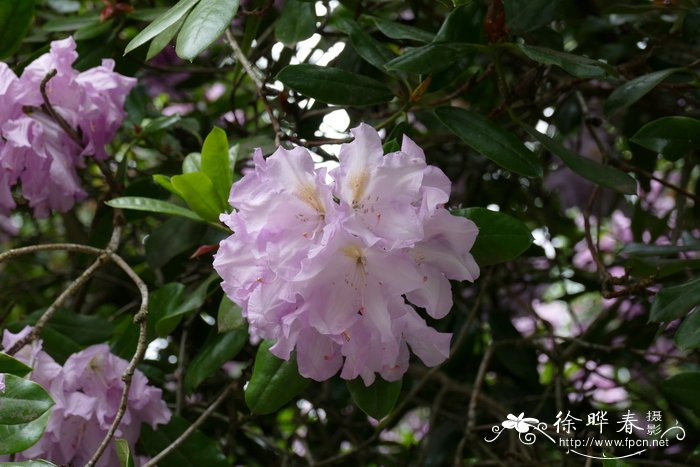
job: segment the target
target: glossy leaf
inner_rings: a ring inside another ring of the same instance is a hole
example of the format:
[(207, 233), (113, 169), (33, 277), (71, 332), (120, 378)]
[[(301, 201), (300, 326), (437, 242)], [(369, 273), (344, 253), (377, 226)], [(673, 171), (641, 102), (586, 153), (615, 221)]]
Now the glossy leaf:
[(147, 60), (150, 60), (161, 52), (173, 39), (180, 30), (185, 20), (185, 16), (184, 16), (168, 27), (161, 33), (154, 37), (150, 44), (146, 57)]
[(372, 20), (382, 34), (390, 38), (400, 40), (412, 40), (420, 42), (432, 42), (434, 35), (431, 33), (415, 27), (406, 25), (393, 21), (378, 17), (371, 17)]
[(42, 436), (46, 428), (51, 412), (47, 411), (38, 418), (26, 424), (10, 425), (4, 425), (0, 424), (0, 455), (20, 452), (25, 450), (37, 443)]
[(205, 380), (219, 369), (228, 361), (233, 359), (241, 351), (248, 341), (248, 333), (246, 328), (239, 328), (239, 329), (221, 334), (216, 334), (213, 338), (208, 341), (197, 355), (189, 364), (184, 381), (185, 389), (188, 393), (193, 391)]
[(275, 37), (287, 47), (293, 47), (296, 43), (309, 38), (316, 32), (316, 16), (314, 4), (302, 2), (298, 0), (287, 0), (284, 4), (280, 17), (275, 28)]
[(506, 24), (509, 30), (517, 34), (524, 33), (537, 29), (550, 23), (561, 16), (565, 1), (561, 0), (503, 0), (506, 16)]
[(697, 397), (697, 392), (700, 385), (700, 372), (683, 372), (675, 375), (661, 383), (661, 387), (662, 391), (667, 398), (675, 404), (678, 404), (692, 409), (696, 414), (700, 416), (700, 398)]
[(0, 59), (7, 57), (13, 54), (22, 42), (30, 27), (34, 16), (35, 0), (2, 0), (0, 3)]
[(674, 340), (678, 348), (682, 350), (688, 350), (698, 348), (700, 347), (700, 311), (697, 310), (686, 317), (678, 328), (675, 335)]
[(692, 150), (696, 149), (700, 149), (700, 120), (683, 116), (672, 116), (670, 117), (663, 117), (653, 121), (643, 126), (630, 140), (635, 143), (650, 150), (660, 153), (670, 160), (675, 160)]
[[(206, 436), (199, 430), (195, 430), (186, 440), (171, 453), (158, 463), (158, 467), (226, 467), (230, 465), (225, 456), (218, 448), (216, 442)], [(160, 425), (154, 430), (147, 424), (143, 425), (139, 442), (146, 454), (152, 457), (171, 445), (182, 433), (190, 427), (191, 423), (180, 416), (174, 415), (168, 425)]]
[(201, 0), (187, 17), (178, 35), (176, 43), (176, 52), (179, 57), (188, 60), (192, 60), (219, 38), (232, 21), (239, 7), (239, 0)]
[(378, 376), (372, 385), (367, 388), (361, 378), (358, 378), (347, 382), (347, 387), (355, 404), (368, 415), (377, 420), (382, 419), (390, 413), (398, 400), (402, 386), (402, 380), (389, 382)]
[(178, 113), (173, 115), (166, 116), (162, 116), (152, 119), (148, 124), (144, 126), (139, 135), (139, 136), (144, 137), (148, 136), (163, 130), (171, 127), (182, 120), (181, 116)]
[(506, 214), (489, 210), (484, 208), (467, 208), (453, 211), (453, 214), (463, 216), (474, 221), (478, 228), (479, 232), (471, 252), (478, 264), (482, 266), (497, 264), (517, 258), (531, 245), (533, 238), (527, 226), (518, 220)]
[(456, 43), (433, 43), (420, 47), (411, 49), (385, 64), (386, 69), (426, 75), (440, 71), (452, 66), (455, 61), (480, 47), (479, 45)]
[(170, 260), (183, 253), (192, 253), (199, 245), (200, 241), (206, 230), (206, 225), (186, 219), (177, 217), (174, 217), (167, 220), (153, 229), (145, 240), (146, 258), (149, 265), (153, 268), (158, 268), (167, 264)]
[(180, 0), (177, 4), (164, 13), (135, 36), (127, 45), (124, 52), (126, 54), (149, 41), (165, 31), (171, 26), (183, 18), (201, 0)]
[(201, 156), (201, 170), (211, 181), (216, 191), (223, 206), (228, 206), (228, 201), (229, 195), (233, 181), (233, 170), (229, 156), (229, 148), (228, 139), (225, 131), (221, 128), (215, 127), (206, 138), (203, 144)]
[(158, 315), (160, 316), (155, 325), (155, 330), (159, 337), (164, 337), (171, 333), (177, 326), (184, 316), (200, 308), (203, 304), (206, 298), (209, 286), (214, 280), (218, 278), (217, 274), (213, 274), (196, 286), (190, 293), (186, 294), (184, 300), (176, 307), (169, 306), (164, 315)]
[(32, 371), (32, 368), (28, 366), (24, 363), (3, 352), (0, 352), (0, 373), (15, 375), (15, 376), (22, 377), (26, 375)]
[(668, 322), (686, 315), (694, 307), (700, 305), (700, 279), (695, 279), (688, 282), (678, 285), (663, 288), (655, 295), (650, 314), (650, 321), (663, 322)]
[(54, 402), (44, 388), (35, 382), (10, 374), (5, 374), (5, 390), (0, 393), (0, 425), (15, 425), (26, 424), (39, 418), (53, 406)]
[(168, 315), (172, 315), (182, 301), (185, 287), (180, 283), (172, 282), (164, 285), (150, 294), (149, 301), (149, 327), (154, 326), (151, 332), (155, 332), (155, 323)]
[(634, 178), (616, 168), (604, 165), (596, 161), (581, 156), (566, 148), (558, 142), (551, 138), (531, 128), (526, 128), (529, 134), (533, 137), (549, 151), (560, 158), (566, 166), (576, 173), (589, 180), (600, 185), (614, 190), (624, 194), (637, 194), (637, 183)]
[(201, 153), (194, 152), (187, 155), (184, 159), (182, 165), (182, 173), (184, 174), (196, 172), (201, 172)]
[(382, 83), (374, 79), (335, 68), (304, 64), (287, 66), (278, 73), (277, 79), (293, 90), (324, 103), (351, 106), (360, 106), (378, 104), (391, 101), (394, 97), (392, 92)]
[(434, 111), (440, 121), (466, 144), (476, 151), (512, 172), (531, 177), (538, 177), (542, 175), (542, 169), (535, 155), (513, 134), (501, 128), (480, 114), (456, 107), (440, 107)]
[(240, 307), (231, 301), (228, 297), (224, 296), (220, 303), (217, 316), (217, 325), (218, 331), (222, 333), (238, 329), (246, 325), (246, 321), (242, 315), (242, 311)]
[(263, 341), (257, 352), (252, 377), (245, 390), (245, 400), (251, 412), (259, 414), (268, 414), (276, 411), (290, 401), (304, 390), (311, 381), (300, 376), (297, 369), (296, 358), (293, 353), (288, 361), (282, 360), (270, 353), (269, 349), (274, 343), (269, 341)]
[(636, 102), (671, 75), (677, 72), (684, 70), (680, 68), (672, 68), (654, 72), (640, 76), (621, 85), (612, 92), (605, 103), (605, 113), (610, 114), (619, 109), (627, 107)]
[(349, 35), (353, 47), (359, 56), (380, 70), (384, 71), (384, 66), (390, 59), (394, 58), (394, 54), (383, 44), (375, 39), (365, 31), (354, 21), (343, 18), (338, 21), (339, 27)]
[(133, 457), (131, 453), (129, 445), (127, 439), (119, 438), (114, 440), (115, 450), (121, 467), (134, 467)]
[(611, 72), (611, 67), (604, 63), (582, 56), (537, 46), (531, 46), (519, 44), (516, 47), (524, 53), (529, 58), (537, 62), (547, 65), (555, 65), (574, 76), (582, 78), (589, 78), (602, 77)]
[(195, 172), (173, 176), (170, 180), (173, 186), (180, 194), (190, 208), (201, 218), (211, 222), (218, 222), (219, 214), (225, 212), (227, 207), (223, 205), (210, 179), (204, 174), (200, 172)]
[(113, 208), (134, 210), (165, 214), (178, 216), (201, 222), (203, 219), (194, 212), (190, 210), (174, 204), (164, 201), (150, 198), (129, 196), (130, 197), (119, 197), (105, 202), (105, 204)]

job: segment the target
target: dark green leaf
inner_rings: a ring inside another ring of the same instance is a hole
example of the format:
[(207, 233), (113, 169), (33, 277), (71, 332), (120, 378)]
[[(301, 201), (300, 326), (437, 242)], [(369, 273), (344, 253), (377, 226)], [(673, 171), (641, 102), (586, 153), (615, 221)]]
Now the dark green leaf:
[(342, 18), (337, 21), (340, 28), (349, 35), (352, 45), (359, 56), (377, 68), (383, 71), (386, 63), (395, 56), (386, 46), (375, 39), (362, 29), (358, 23), (347, 18)]
[(221, 36), (225, 29), (229, 26), (239, 7), (239, 0), (201, 0), (187, 17), (178, 35), (176, 43), (176, 52), (179, 57), (191, 61)]
[[(158, 463), (158, 467), (226, 467), (230, 465), (225, 456), (218, 448), (215, 441), (207, 437), (200, 430), (196, 430), (187, 439), (170, 454)], [(190, 422), (175, 414), (167, 425), (159, 425), (155, 430), (145, 423), (141, 432), (140, 444), (149, 456), (154, 456), (169, 446), (186, 430), (191, 426)]]
[(674, 340), (678, 348), (682, 350), (688, 350), (700, 347), (700, 311), (697, 310), (686, 317), (681, 324), (675, 334)]
[(169, 307), (165, 315), (158, 315), (160, 316), (155, 325), (156, 334), (161, 337), (165, 337), (175, 329), (184, 316), (200, 308), (206, 299), (208, 287), (214, 280), (218, 278), (217, 274), (213, 274), (196, 286), (190, 293), (186, 294), (183, 302), (176, 307)]
[(625, 83), (613, 91), (608, 98), (605, 104), (605, 110), (606, 114), (611, 114), (616, 110), (630, 106), (641, 98), (672, 74), (684, 70), (680, 68), (672, 68), (650, 73), (636, 78)]
[(75, 31), (82, 28), (96, 25), (100, 23), (99, 17), (99, 13), (86, 13), (88, 14), (77, 16), (61, 17), (47, 21), (42, 27), (42, 29), (48, 32), (56, 32)]
[(178, 3), (163, 14), (145, 28), (131, 40), (125, 49), (125, 54), (144, 44), (158, 35), (183, 18), (200, 0), (180, 0)]
[(644, 258), (639, 256), (635, 256), (625, 263), (625, 267), (630, 274), (639, 277), (646, 277), (653, 276), (658, 279), (662, 278), (687, 270), (700, 268), (700, 259), (670, 259)]
[(372, 385), (367, 388), (361, 378), (358, 378), (347, 382), (347, 387), (355, 404), (368, 415), (378, 420), (382, 419), (390, 413), (398, 400), (402, 386), (402, 380), (389, 382), (378, 376)]
[(246, 404), (253, 413), (268, 414), (276, 411), (303, 391), (311, 381), (300, 376), (297, 369), (296, 358), (294, 354), (286, 361), (278, 358), (268, 351), (274, 343), (270, 341), (264, 341), (260, 346), (256, 355), (252, 377), (245, 390), (245, 396)]
[(119, 438), (115, 440), (115, 448), (119, 462), (121, 467), (134, 467), (133, 458), (131, 454), (129, 445), (126, 439)]
[(229, 146), (227, 137), (225, 132), (222, 128), (215, 127), (206, 138), (202, 147), (201, 160), (201, 170), (211, 181), (216, 191), (223, 206), (228, 206), (228, 199), (233, 181), (233, 170), (229, 156)]
[(0, 373), (10, 374), (15, 376), (22, 377), (26, 375), (32, 371), (32, 368), (20, 361), (3, 352), (0, 352)]
[(304, 64), (287, 66), (277, 75), (277, 79), (293, 90), (324, 103), (351, 106), (362, 106), (389, 102), (394, 98), (393, 93), (380, 82), (374, 79), (335, 68)]
[(199, 216), (208, 221), (216, 223), (219, 219), (219, 215), (227, 210), (227, 206), (223, 205), (210, 179), (204, 173), (198, 172), (194, 172), (173, 176), (170, 180), (173, 186), (181, 195), (190, 208)]
[(679, 285), (663, 288), (655, 295), (650, 314), (650, 321), (663, 322), (667, 322), (681, 317), (685, 315), (694, 307), (700, 304), (700, 279), (695, 279)]
[(373, 17), (371, 18), (381, 33), (390, 38), (401, 40), (414, 40), (420, 42), (432, 42), (434, 35), (431, 33), (415, 27), (406, 25), (378, 17)]
[(531, 46), (519, 44), (515, 46), (524, 53), (529, 58), (537, 62), (548, 65), (555, 65), (561, 68), (570, 74), (577, 77), (586, 78), (602, 77), (611, 72), (611, 67), (605, 63), (582, 56), (537, 46)]
[(505, 168), (519, 174), (531, 177), (538, 177), (542, 175), (542, 169), (535, 155), (513, 134), (503, 129), (479, 114), (464, 109), (453, 107), (440, 107), (434, 111), (439, 120), (465, 143), (473, 149)]
[(26, 424), (37, 419), (47, 412), (55, 403), (44, 388), (35, 382), (10, 374), (5, 374), (5, 388), (4, 392), (0, 392), (0, 425), (17, 425)]
[(187, 218), (193, 220), (202, 222), (204, 220), (194, 212), (190, 210), (174, 204), (160, 200), (142, 197), (123, 197), (115, 198), (104, 203), (111, 207), (121, 209), (128, 209), (173, 215)]
[(469, 208), (453, 211), (453, 214), (462, 216), (472, 220), (479, 227), (479, 232), (471, 252), (477, 262), (481, 267), (511, 260), (518, 257), (529, 247), (533, 240), (529, 230), (522, 222), (504, 213), (496, 212), (483, 208)]
[[(47, 324), (45, 329), (50, 329), (68, 337), (81, 346), (87, 346), (103, 342), (111, 338), (114, 331), (114, 328), (111, 322), (102, 317), (93, 315), (79, 314), (66, 309), (59, 309)], [(38, 317), (40, 313), (31, 315)]]
[(513, 32), (519, 34), (528, 32), (546, 25), (559, 18), (563, 11), (564, 0), (503, 0), (503, 4), (506, 12), (506, 26)]
[(248, 333), (246, 328), (239, 328), (239, 329), (221, 334), (217, 334), (207, 342), (197, 356), (190, 362), (184, 381), (185, 389), (188, 393), (193, 391), (207, 378), (219, 369), (223, 364), (232, 359), (238, 354), (248, 341)]
[(604, 165), (596, 161), (581, 156), (569, 150), (553, 139), (531, 128), (526, 128), (529, 134), (542, 144), (546, 149), (557, 156), (573, 171), (585, 178), (600, 185), (607, 187), (624, 194), (637, 194), (637, 183), (631, 176), (615, 168)]
[(386, 63), (385, 68), (389, 70), (393, 70), (425, 75), (437, 72), (445, 69), (453, 65), (455, 61), (461, 58), (465, 55), (482, 46), (472, 44), (452, 43), (432, 43), (421, 47), (411, 49), (404, 53), (400, 56)]
[(23, 451), (34, 445), (42, 436), (46, 428), (51, 412), (47, 410), (42, 416), (28, 423), (16, 425), (0, 425), (0, 455), (14, 453)]
[(307, 3), (296, 0), (287, 0), (285, 3), (275, 28), (275, 37), (287, 47), (292, 47), (298, 42), (305, 40), (312, 36), (316, 30), (316, 17), (315, 8), (313, 3)]
[(674, 160), (682, 156), (686, 153), (694, 149), (700, 149), (700, 120), (682, 116), (672, 116), (670, 117), (664, 117), (653, 121), (643, 126), (631, 139), (631, 141), (641, 146), (656, 152), (660, 153), (670, 160)]
[(217, 316), (217, 323), (218, 331), (222, 333), (225, 332), (238, 329), (242, 327), (246, 324), (246, 320), (242, 315), (242, 311), (240, 307), (231, 301), (228, 297), (224, 296), (220, 303)]
[(146, 125), (142, 128), (140, 135), (141, 137), (145, 137), (170, 127), (177, 123), (181, 120), (181, 116), (178, 114), (167, 116), (161, 116), (156, 118), (152, 120)]
[(451, 11), (447, 16), (433, 39), (433, 43), (463, 43), (476, 44), (483, 43), (483, 25), (485, 10), (478, 2), (471, 1), (467, 4), (458, 6)]
[[(155, 332), (155, 325), (160, 319), (173, 314), (181, 302), (185, 287), (180, 283), (167, 283), (155, 291), (150, 294), (149, 302), (149, 327), (150, 332)], [(150, 326), (153, 325), (152, 330)]]
[(667, 398), (674, 403), (690, 408), (700, 417), (700, 398), (697, 397), (700, 384), (700, 372), (686, 372), (675, 375), (661, 383), (661, 387), (662, 391)]
[(185, 252), (194, 252), (199, 245), (207, 227), (204, 224), (181, 218), (170, 218), (152, 230), (145, 241), (146, 257), (149, 265), (153, 268), (160, 268), (166, 264), (175, 257)]
[(673, 255), (684, 252), (700, 250), (700, 242), (694, 241), (687, 244), (678, 246), (672, 245), (652, 245), (644, 243), (631, 243), (624, 246), (620, 252), (620, 253), (640, 256), (654, 256)]
[(0, 59), (10, 56), (19, 46), (30, 28), (34, 14), (35, 0), (2, 0), (0, 3)]
[(84, 41), (89, 39), (93, 39), (104, 35), (114, 29), (114, 21), (110, 19), (106, 21), (83, 27), (76, 31), (73, 36), (76, 41)]
[(185, 20), (185, 16), (184, 16), (171, 25), (158, 35), (152, 40), (147, 53), (146, 60), (150, 60), (161, 52), (172, 40), (179, 31)]

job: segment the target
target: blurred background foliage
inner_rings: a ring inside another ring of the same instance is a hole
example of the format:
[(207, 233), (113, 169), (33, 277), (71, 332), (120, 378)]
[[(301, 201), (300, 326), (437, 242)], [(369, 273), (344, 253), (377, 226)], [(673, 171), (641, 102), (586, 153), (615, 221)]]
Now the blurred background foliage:
[[(109, 149), (117, 188), (108, 186), (96, 166), (82, 172), (88, 199), (69, 212), (36, 221), (22, 205), (13, 218), (22, 226), (17, 238), (5, 238), (4, 249), (56, 240), (104, 246), (112, 230), (112, 208), (103, 203), (114, 197), (146, 197), (190, 207), (196, 218), (126, 209), (127, 226), (121, 252), (151, 289), (150, 348), (141, 367), (178, 415), (165, 429), (144, 429), (138, 449), (151, 457), (164, 448), (209, 406), (221, 388), (236, 380), (234, 392), (189, 440), (159, 465), (286, 465), (309, 464), (388, 465), (579, 465), (586, 461), (544, 441), (526, 447), (508, 434), (491, 444), (483, 440), (510, 412), (552, 423), (560, 410), (577, 416), (605, 409), (612, 423), (605, 435), (623, 439), (613, 422), (630, 409), (642, 419), (648, 411), (664, 411), (664, 429), (678, 421), (687, 431), (687, 438), (667, 449), (649, 449), (634, 460), (651, 465), (690, 465), (698, 462), (700, 369), (698, 365), (700, 284), (700, 204), (698, 200), (700, 135), (700, 4), (697, 0), (579, 1), (554, 0), (246, 1), (38, 0), (23, 3), (26, 10), (0, 16), (0, 56), (18, 73), (54, 40), (73, 34), (78, 44), (80, 70), (112, 57), (119, 72), (140, 79), (127, 102), (128, 117)], [(239, 310), (224, 297), (211, 266), (211, 247), (227, 234), (203, 206), (194, 206), (186, 193), (166, 190), (173, 176), (199, 172), (203, 140), (215, 126), (226, 130), (236, 180), (249, 166), (253, 147), (270, 154), (278, 144), (308, 146), (323, 161), (332, 161), (349, 130), (362, 121), (382, 129), (387, 151), (396, 149), (404, 133), (414, 139), (453, 182), (451, 208), (483, 208), (509, 215), (479, 226), (489, 234), (477, 253), (483, 276), (474, 284), (453, 284), (455, 308), (434, 327), (455, 333), (453, 356), (435, 371), (413, 363), (396, 398), (386, 394), (389, 415), (379, 425), (355, 405), (345, 384), (337, 377), (324, 383), (298, 384), (289, 398), (252, 414), (243, 387), (251, 377), (257, 346), (250, 343)], [(139, 302), (133, 287), (116, 267), (104, 267), (42, 331), (45, 348), (59, 363), (84, 346), (107, 341), (118, 356), (131, 357), (138, 334), (130, 319)], [(5, 263), (0, 271), (0, 326), (15, 331), (34, 320), (87, 264), (88, 259), (68, 253), (42, 253)], [(523, 224), (535, 242), (521, 245)], [(585, 437), (592, 429), (580, 426), (576, 436)]]

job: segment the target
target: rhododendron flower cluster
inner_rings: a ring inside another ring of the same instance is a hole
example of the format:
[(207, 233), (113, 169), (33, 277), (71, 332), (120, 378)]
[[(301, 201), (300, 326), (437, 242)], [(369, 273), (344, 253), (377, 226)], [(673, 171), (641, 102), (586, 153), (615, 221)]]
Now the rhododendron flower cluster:
[[(16, 206), (10, 189), (20, 182), (22, 194), (37, 217), (45, 217), (51, 209), (64, 212), (71, 208), (75, 201), (84, 197), (76, 169), (84, 166), (84, 159), (89, 156), (102, 160), (108, 158), (104, 147), (114, 136), (125, 115), (123, 107), (126, 96), (136, 83), (136, 79), (123, 76), (113, 71), (113, 60), (103, 60), (102, 65), (80, 73), (71, 66), (77, 58), (76, 45), (72, 37), (51, 43), (50, 51), (27, 66), (19, 78), (5, 63), (0, 62), (0, 216), (5, 216)], [(54, 69), (56, 74), (46, 82), (46, 94), (53, 110), (73, 129), (81, 140), (81, 145), (50, 115), (41, 93), (41, 84)]]
[[(33, 446), (15, 456), (15, 460), (46, 459), (58, 464), (85, 465), (103, 440), (117, 413), (124, 386), (121, 376), (128, 365), (127, 361), (112, 354), (107, 344), (93, 345), (69, 357), (62, 367), (42, 349), (41, 341), (35, 341), (20, 350), (14, 357), (31, 366), (30, 379), (44, 387), (55, 401), (44, 436)], [(154, 427), (168, 422), (171, 414), (162, 398), (162, 390), (149, 385), (146, 376), (138, 370), (133, 375), (125, 414), (114, 437), (127, 439), (132, 449), (140, 433), (141, 423), (147, 423)], [(29, 326), (16, 335), (4, 330), (2, 342), (3, 348), (8, 348), (31, 331)], [(96, 465), (101, 466), (120, 465), (112, 443)]]
[(327, 173), (325, 168), (315, 169), (311, 155), (305, 148), (279, 149), (266, 160), (259, 150), (254, 156), (255, 168), (232, 187), (229, 201), (236, 211), (220, 217), (235, 233), (221, 242), (214, 264), (228, 296), (242, 308), (253, 335), (276, 341), (270, 352), (287, 360), (295, 349), (300, 375), (321, 381), (329, 378), (341, 370), (342, 379), (362, 378), (368, 386), (378, 373), (388, 381), (400, 379), (409, 365), (409, 347), (428, 366), (438, 365), (448, 357), (451, 335), (431, 328), (410, 303), (437, 319), (444, 317), (452, 307), (450, 279), (474, 281), (480, 272), (470, 252), (478, 230), (472, 221), (450, 214), (445, 208), (452, 183), (440, 169), (426, 164), (424, 152), (409, 138), (404, 137), (400, 151), (384, 155), (380, 138), (375, 129), (363, 124), (353, 130), (354, 141), (341, 147), (338, 167)]

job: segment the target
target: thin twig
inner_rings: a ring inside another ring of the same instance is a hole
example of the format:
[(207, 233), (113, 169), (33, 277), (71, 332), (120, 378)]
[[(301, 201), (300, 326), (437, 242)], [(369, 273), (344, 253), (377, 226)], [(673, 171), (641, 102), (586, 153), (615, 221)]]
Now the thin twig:
[(75, 130), (54, 108), (51, 104), (47, 92), (47, 84), (57, 73), (57, 69), (52, 69), (44, 78), (40, 84), (40, 91), (43, 101), (42, 110), (48, 114), (64, 131), (78, 146), (82, 148), (84, 144), (82, 138)]
[(260, 99), (271, 121), (272, 126), (275, 133), (275, 145), (279, 147), (282, 134), (280, 124), (271, 107), (265, 95), (265, 85), (253, 68), (252, 64), (248, 60), (235, 38), (228, 28), (226, 31), (226, 38), (236, 57), (257, 88)]
[(151, 467), (155, 466), (174, 451), (208, 419), (236, 386), (237, 382), (234, 381), (228, 385), (211, 405), (202, 413), (198, 419), (194, 422), (176, 439), (167, 447), (146, 463), (143, 467)]

